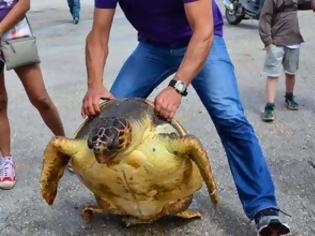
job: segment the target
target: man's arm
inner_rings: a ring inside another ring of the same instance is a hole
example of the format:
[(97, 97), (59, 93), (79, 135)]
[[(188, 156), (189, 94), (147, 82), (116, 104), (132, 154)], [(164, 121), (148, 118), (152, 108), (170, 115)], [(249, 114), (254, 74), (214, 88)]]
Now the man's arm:
[(194, 79), (201, 70), (209, 53), (210, 48), (213, 40), (214, 34), (214, 27), (212, 9), (212, 1), (206, 0), (198, 0), (184, 5), (187, 18), (193, 33), (186, 52), (182, 62), (175, 76), (175, 79), (179, 79), (189, 85), (193, 79)]
[[(184, 6), (187, 18), (193, 33), (184, 57), (182, 62), (174, 78), (174, 79), (183, 81), (188, 86), (201, 70), (207, 58), (214, 36), (214, 29), (212, 7), (212, 1), (206, 0), (195, 0), (193, 1), (185, 1)], [(181, 95), (176, 92), (174, 88), (170, 87), (167, 87), (155, 98), (155, 105), (156, 111), (161, 115), (167, 119), (173, 118), (181, 102)]]
[(104, 9), (96, 8), (94, 12), (94, 17), (92, 29), (90, 33), (88, 34), (86, 42), (86, 63), (88, 78), (88, 90), (83, 100), (82, 107), (81, 115), (95, 116), (100, 112), (99, 107), (99, 99), (102, 97), (108, 98), (112, 98), (111, 94), (108, 91), (103, 85), (103, 79), (104, 69), (108, 53), (108, 44), (110, 32), (111, 27), (115, 10), (113, 9)]
[(275, 10), (274, 1), (272, 0), (266, 0), (261, 11), (259, 22), (259, 31), (260, 37), (266, 48), (272, 44), (271, 25), (272, 18)]
[(0, 23), (0, 36), (11, 29), (20, 21), (25, 17), (25, 15), (30, 8), (30, 0), (19, 0), (10, 11), (6, 16)]

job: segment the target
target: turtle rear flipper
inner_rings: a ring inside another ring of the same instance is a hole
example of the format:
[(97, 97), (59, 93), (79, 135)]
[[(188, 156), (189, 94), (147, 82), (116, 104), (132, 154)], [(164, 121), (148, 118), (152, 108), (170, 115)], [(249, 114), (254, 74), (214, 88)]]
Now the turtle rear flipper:
[(160, 135), (167, 139), (165, 145), (170, 149), (168, 150), (174, 153), (174, 154), (178, 153), (179, 154), (188, 155), (194, 162), (197, 166), (204, 181), (208, 189), (209, 195), (212, 202), (215, 206), (218, 202), (218, 198), (217, 187), (212, 171), (206, 151), (203, 148), (199, 140), (195, 137), (191, 135), (187, 135), (183, 137), (176, 137), (166, 134)]
[(75, 153), (79, 150), (80, 145), (78, 145), (80, 141), (69, 139), (62, 137), (54, 137), (48, 144), (44, 152), (43, 166), (40, 181), (40, 186), (41, 192), (43, 197), (49, 205), (52, 205), (57, 193), (58, 183), (60, 179), (63, 175), (66, 167), (71, 157)]

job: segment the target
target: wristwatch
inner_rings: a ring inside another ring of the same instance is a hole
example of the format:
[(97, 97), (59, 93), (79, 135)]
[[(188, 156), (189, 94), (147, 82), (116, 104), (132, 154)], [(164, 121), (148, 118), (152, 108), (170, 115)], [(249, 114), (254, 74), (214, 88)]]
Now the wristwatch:
[(177, 92), (183, 96), (185, 96), (189, 93), (187, 93), (187, 88), (188, 86), (182, 81), (173, 79), (169, 82), (169, 86), (174, 88)]

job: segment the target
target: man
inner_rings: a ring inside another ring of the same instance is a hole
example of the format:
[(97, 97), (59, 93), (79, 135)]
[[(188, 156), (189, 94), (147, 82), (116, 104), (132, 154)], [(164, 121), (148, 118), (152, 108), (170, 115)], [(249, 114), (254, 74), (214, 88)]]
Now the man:
[[(187, 86), (191, 84), (195, 89), (204, 105), (208, 111), (216, 127), (226, 151), (236, 186), (246, 214), (251, 219), (255, 219), (260, 235), (285, 234), (289, 232), (289, 227), (280, 221), (278, 214), (279, 210), (274, 191), (274, 185), (253, 128), (248, 122), (244, 114), (240, 100), (232, 63), (229, 57), (222, 34), (222, 17), (217, 5), (209, 0), (161, 0), (157, 1), (137, 0), (95, 0), (95, 10), (93, 27), (87, 38), (86, 53), (86, 58), (88, 77), (88, 89), (82, 103), (82, 115), (93, 116), (99, 113), (99, 101), (101, 97), (110, 98), (140, 97), (145, 98), (164, 80), (170, 75), (175, 74), (169, 85), (161, 91), (155, 99), (155, 106), (156, 112), (167, 119), (174, 117), (183, 96), (187, 95)], [(126, 16), (138, 32), (139, 45), (124, 64), (112, 87), (110, 92), (104, 87), (102, 81), (105, 63), (108, 53), (108, 40), (117, 2), (119, 3)]]
[(267, 102), (262, 116), (262, 120), (268, 122), (275, 120), (274, 112), (275, 106), (274, 102), (276, 95), (277, 82), (284, 68), (286, 80), (285, 86), (286, 91), (285, 96), (285, 101), (286, 105), (289, 110), (298, 110), (299, 106), (293, 95), (295, 84), (295, 76), (299, 66), (299, 62), (300, 46), (304, 41), (299, 28), (297, 10), (315, 10), (314, 0), (266, 0), (262, 9), (259, 22), (259, 31), (261, 39), (266, 48), (266, 57), (264, 67), (264, 73), (267, 77), (266, 88), (266, 98)]
[(68, 2), (69, 9), (71, 14), (73, 18), (73, 22), (74, 24), (78, 24), (80, 19), (80, 0), (67, 0)]

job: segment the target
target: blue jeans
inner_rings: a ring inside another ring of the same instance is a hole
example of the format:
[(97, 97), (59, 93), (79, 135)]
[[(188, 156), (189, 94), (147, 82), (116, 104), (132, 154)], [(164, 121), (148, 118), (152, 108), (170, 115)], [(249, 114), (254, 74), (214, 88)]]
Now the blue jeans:
[[(251, 219), (262, 209), (270, 208), (274, 208), (278, 209), (273, 182), (259, 143), (252, 127), (246, 119), (240, 99), (233, 65), (232, 64), (223, 38), (215, 36), (212, 47), (203, 69), (192, 82), (193, 86), (212, 119), (225, 149), (230, 167), (242, 205), (247, 216)], [(140, 97), (145, 98), (164, 80), (169, 76), (177, 71), (187, 48), (174, 49), (158, 47), (151, 44), (140, 42), (138, 46), (127, 60), (122, 68), (111, 89), (114, 96), (119, 98), (132, 97)]]
[(74, 19), (75, 17), (78, 18), (80, 17), (80, 0), (66, 0), (68, 1), (68, 5), (70, 10), (70, 12)]

